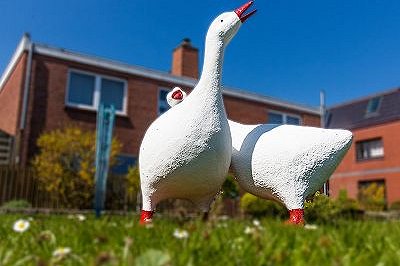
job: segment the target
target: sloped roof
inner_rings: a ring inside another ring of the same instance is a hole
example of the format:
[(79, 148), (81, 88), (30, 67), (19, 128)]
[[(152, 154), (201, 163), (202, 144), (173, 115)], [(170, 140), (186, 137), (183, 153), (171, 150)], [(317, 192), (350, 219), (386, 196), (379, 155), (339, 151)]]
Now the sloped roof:
[[(400, 87), (392, 90), (386, 91), (349, 102), (338, 105), (328, 108), (326, 118), (327, 124), (327, 128), (338, 128), (351, 129), (367, 127), (393, 121), (400, 120)], [(379, 105), (375, 112), (367, 112), (370, 101), (375, 98), (379, 98)]]
[[(0, 90), (10, 74), (19, 56), (31, 46), (34, 53), (76, 62), (112, 70), (136, 75), (177, 84), (181, 86), (193, 87), (197, 84), (197, 80), (191, 78), (171, 75), (170, 73), (127, 64), (95, 56), (83, 54), (38, 43), (33, 43), (28, 35), (24, 35), (13, 56), (9, 64), (0, 79)], [(320, 111), (319, 107), (315, 107), (283, 100), (238, 89), (230, 87), (224, 86), (223, 94), (229, 96), (240, 98), (252, 101), (269, 104), (315, 115), (320, 115)]]

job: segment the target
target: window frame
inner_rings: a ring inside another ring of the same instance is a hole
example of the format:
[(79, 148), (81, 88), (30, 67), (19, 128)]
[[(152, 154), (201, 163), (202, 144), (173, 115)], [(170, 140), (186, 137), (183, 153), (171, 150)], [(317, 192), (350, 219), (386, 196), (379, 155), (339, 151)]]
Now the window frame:
[[(157, 115), (159, 116), (164, 113), (161, 113), (160, 110), (160, 102), (161, 104), (160, 95), (161, 91), (167, 91), (168, 93), (172, 90), (171, 89), (164, 87), (158, 87), (157, 96)], [(170, 108), (167, 110), (171, 109), (171, 108), (168, 103), (166, 98), (165, 101), (167, 103), (167, 107)]]
[[(357, 140), (355, 143), (355, 156), (356, 162), (364, 162), (368, 161), (379, 160), (383, 159), (385, 155), (384, 142), (382, 137), (377, 137), (368, 139), (361, 140)], [(368, 150), (369, 157), (367, 158), (359, 158), (358, 155), (358, 148), (362, 143), (366, 143), (368, 142), (370, 143), (374, 141), (378, 141), (380, 140), (382, 144), (382, 147), (383, 155), (375, 157), (371, 157), (370, 154), (370, 150)]]
[(296, 114), (289, 113), (273, 110), (268, 110), (267, 112), (268, 118), (270, 112), (271, 113), (281, 115), (282, 115), (282, 119), (283, 121), (282, 125), (294, 125), (292, 124), (287, 124), (287, 116), (290, 116), (294, 118), (298, 118), (299, 120), (299, 125), (302, 125), (303, 123), (301, 116), (300, 116)]
[[(127, 116), (128, 91), (127, 80), (120, 78), (112, 76), (100, 74), (93, 72), (73, 68), (69, 68), (68, 71), (65, 94), (65, 105), (68, 107), (76, 108), (84, 110), (94, 111), (97, 112), (100, 103), (101, 93), (101, 85), (102, 79), (106, 79), (123, 83), (123, 95), (122, 111), (118, 110), (114, 110), (116, 114), (122, 116)], [(73, 73), (85, 75), (94, 77), (95, 80), (94, 85), (93, 97), (93, 101), (92, 105), (81, 104), (68, 101), (69, 95), (71, 75)]]

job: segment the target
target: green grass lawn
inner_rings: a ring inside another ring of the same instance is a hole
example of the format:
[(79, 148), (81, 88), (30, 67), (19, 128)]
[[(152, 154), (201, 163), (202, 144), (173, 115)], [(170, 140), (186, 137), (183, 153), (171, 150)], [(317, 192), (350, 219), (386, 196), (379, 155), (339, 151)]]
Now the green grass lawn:
[[(31, 216), (2, 214), (0, 218), (0, 265), (177, 265), (400, 265), (400, 222), (358, 221), (345, 221), (332, 225), (318, 226), (315, 230), (283, 225), (281, 221), (269, 220), (261, 220), (261, 225), (255, 226), (252, 220), (222, 220), (205, 223), (194, 219), (185, 222), (156, 217), (153, 228), (145, 228), (137, 225), (138, 216), (104, 216), (100, 220), (88, 215), (82, 222), (77, 216), (55, 215), (43, 215)], [(13, 230), (14, 221), (21, 219), (30, 220), (30, 227), (24, 232), (20, 233)], [(70, 248), (69, 254), (57, 256), (53, 253), (60, 247)], [(183, 229), (189, 234), (181, 233), (176, 237), (174, 233), (176, 229)]]

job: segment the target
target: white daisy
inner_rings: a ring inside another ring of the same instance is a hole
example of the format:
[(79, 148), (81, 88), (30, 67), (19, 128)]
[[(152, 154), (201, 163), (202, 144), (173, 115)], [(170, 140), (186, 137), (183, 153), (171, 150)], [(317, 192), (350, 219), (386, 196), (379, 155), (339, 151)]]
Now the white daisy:
[(255, 233), (256, 229), (255, 228), (246, 226), (244, 232), (246, 234), (251, 234)]
[(185, 230), (181, 229), (175, 229), (174, 233), (173, 234), (174, 237), (180, 239), (185, 239), (189, 237), (189, 233)]
[(217, 226), (219, 228), (225, 228), (229, 226), (225, 223), (218, 223)]
[(67, 247), (60, 247), (55, 250), (54, 251), (52, 255), (54, 256), (52, 257), (58, 257), (56, 258), (64, 257), (71, 253), (71, 248)]
[(255, 219), (254, 221), (253, 219), (253, 225), (257, 227), (260, 227), (261, 224), (260, 221)]
[(315, 230), (319, 227), (316, 225), (310, 224), (306, 224), (304, 227), (304, 229), (311, 230)]
[(13, 226), (13, 230), (16, 232), (22, 233), (26, 231), (29, 227), (30, 225), (29, 221), (22, 219), (20, 219), (16, 221)]
[(79, 221), (83, 221), (87, 219), (86, 218), (83, 214), (77, 214), (76, 217)]
[(244, 241), (245, 240), (241, 237), (235, 239), (231, 242), (233, 243), (231, 244), (233, 249), (238, 249), (238, 250), (242, 249), (242, 244)]
[(224, 221), (229, 219), (229, 216), (225, 215), (221, 215), (219, 218), (219, 220), (220, 220)]

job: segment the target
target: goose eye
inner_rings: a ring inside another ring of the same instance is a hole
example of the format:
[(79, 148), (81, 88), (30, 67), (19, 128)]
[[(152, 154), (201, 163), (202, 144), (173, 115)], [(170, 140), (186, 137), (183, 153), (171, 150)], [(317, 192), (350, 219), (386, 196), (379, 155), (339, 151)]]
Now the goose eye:
[(222, 22), (223, 22), (223, 20), (219, 21)]

